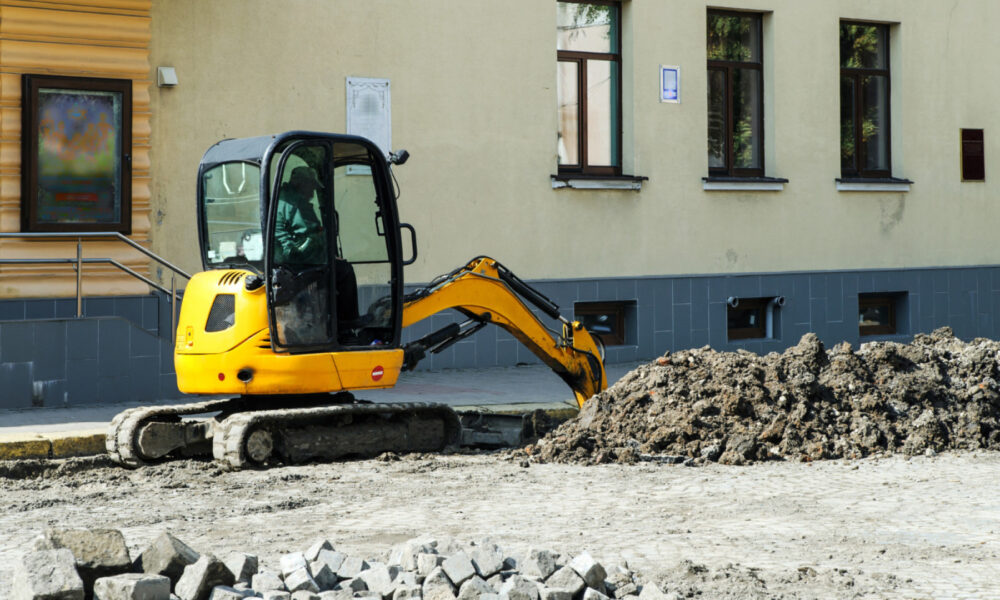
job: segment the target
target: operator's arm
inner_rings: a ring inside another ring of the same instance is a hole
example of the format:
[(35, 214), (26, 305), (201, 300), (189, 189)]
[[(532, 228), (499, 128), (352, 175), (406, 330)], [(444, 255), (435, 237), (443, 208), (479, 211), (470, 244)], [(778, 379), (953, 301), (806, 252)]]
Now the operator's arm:
[(275, 238), (277, 245), (276, 252), (279, 256), (275, 257), (278, 262), (284, 262), (288, 261), (296, 254), (297, 250), (295, 243), (296, 236), (293, 230), (293, 209), (292, 205), (286, 202), (280, 202), (277, 208), (275, 231)]

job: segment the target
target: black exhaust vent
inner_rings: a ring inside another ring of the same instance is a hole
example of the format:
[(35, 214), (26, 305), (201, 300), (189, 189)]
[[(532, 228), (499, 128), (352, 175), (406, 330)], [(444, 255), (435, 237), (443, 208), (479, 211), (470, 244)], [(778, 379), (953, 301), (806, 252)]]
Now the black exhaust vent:
[(221, 276), (218, 283), (223, 286), (236, 285), (246, 276), (246, 273), (241, 271), (226, 271)]
[(209, 313), (205, 329), (206, 332), (217, 332), (225, 330), (233, 326), (235, 318), (235, 294), (219, 294), (215, 298)]

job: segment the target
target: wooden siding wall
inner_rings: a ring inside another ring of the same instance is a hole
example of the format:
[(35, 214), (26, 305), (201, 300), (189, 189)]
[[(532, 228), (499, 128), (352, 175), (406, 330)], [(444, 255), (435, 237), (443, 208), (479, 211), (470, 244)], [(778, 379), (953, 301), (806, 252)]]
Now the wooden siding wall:
[[(0, 232), (20, 232), (21, 216), (21, 77), (23, 73), (53, 75), (131, 79), (133, 84), (132, 129), (132, 238), (148, 247), (150, 234), (150, 76), (149, 53), (151, 0), (0, 0)], [(75, 273), (71, 266), (16, 266), (0, 266), (0, 298), (75, 296)], [(84, 268), (84, 295), (98, 295), (148, 292), (147, 286), (109, 265), (89, 265)], [(76, 242), (0, 239), (0, 256), (7, 258), (51, 258), (76, 257)], [(120, 242), (93, 241), (84, 244), (84, 256), (115, 259), (140, 272), (148, 271), (148, 263), (141, 254)]]

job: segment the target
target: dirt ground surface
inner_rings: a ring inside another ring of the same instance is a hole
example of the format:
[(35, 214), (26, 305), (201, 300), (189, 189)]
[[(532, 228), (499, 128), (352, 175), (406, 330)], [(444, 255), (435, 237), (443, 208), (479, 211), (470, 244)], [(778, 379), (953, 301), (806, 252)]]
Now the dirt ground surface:
[(505, 454), (405, 456), (395, 461), (374, 460), (276, 468), (265, 471), (226, 472), (207, 462), (185, 461), (133, 471), (105, 465), (102, 459), (0, 464), (0, 599), (9, 597), (11, 569), (36, 534), (48, 527), (108, 527), (122, 530), (133, 558), (165, 529), (197, 550), (223, 556), (232, 551), (257, 553), (264, 567), (276, 568), (281, 553), (304, 550), (320, 536), (330, 539), (338, 550), (370, 557), (382, 556), (396, 543), (424, 534), (468, 540), (492, 539), (509, 552), (524, 552), (529, 546), (574, 554), (585, 549), (608, 566), (626, 562), (640, 577), (684, 598), (1000, 598), (1000, 454), (986, 450), (923, 456), (801, 462), (765, 462), (743, 467), (710, 463), (695, 467), (647, 463), (628, 465), (533, 464)]

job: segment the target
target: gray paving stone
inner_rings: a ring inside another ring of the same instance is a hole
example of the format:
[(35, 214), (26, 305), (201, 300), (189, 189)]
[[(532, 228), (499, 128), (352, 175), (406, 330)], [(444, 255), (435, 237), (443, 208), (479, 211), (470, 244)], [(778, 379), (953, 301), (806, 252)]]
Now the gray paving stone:
[(351, 579), (343, 580), (338, 583), (337, 589), (350, 591), (352, 594), (358, 592), (367, 591), (367, 585), (361, 578), (352, 578)]
[(603, 589), (603, 583), (607, 576), (606, 569), (587, 552), (583, 552), (573, 558), (568, 565), (571, 569), (579, 575), (590, 588), (599, 589)]
[(320, 596), (318, 594), (308, 590), (300, 590), (295, 592), (291, 593), (291, 600), (319, 600)]
[(291, 600), (291, 595), (288, 591), (269, 590), (261, 593), (262, 600)]
[(339, 575), (339, 570), (347, 556), (346, 554), (332, 550), (323, 549), (317, 553), (317, 558), (310, 564), (312, 569), (316, 563), (324, 564), (327, 565), (330, 569), (334, 573)]
[(437, 543), (433, 538), (414, 538), (393, 547), (390, 551), (388, 562), (389, 565), (400, 565), (404, 570), (415, 571), (418, 567), (418, 559), (419, 555), (425, 553), (432, 554), (436, 554), (435, 547)]
[(444, 572), (455, 586), (459, 586), (477, 573), (470, 557), (463, 550), (446, 558), (441, 566)]
[(316, 561), (320, 552), (325, 550), (330, 551), (334, 550), (333, 544), (326, 539), (320, 539), (315, 542), (304, 554), (307, 561), (312, 562)]
[(244, 598), (253, 597), (254, 595), (253, 590), (243, 590), (228, 586), (216, 586), (211, 591), (209, 598), (209, 600), (243, 600)]
[(478, 574), (485, 579), (487, 579), (502, 570), (504, 563), (504, 557), (501, 551), (494, 546), (481, 546), (472, 551), (471, 556), (472, 561)]
[(221, 560), (210, 554), (203, 554), (196, 562), (186, 567), (182, 575), (175, 585), (174, 593), (183, 600), (207, 600), (215, 586), (231, 586), (235, 581), (233, 575)]
[(534, 548), (529, 550), (528, 554), (523, 560), (518, 562), (519, 569), (522, 576), (536, 580), (546, 580), (557, 568), (555, 554), (548, 550)]
[(559, 569), (551, 575), (545, 581), (545, 587), (554, 590), (561, 590), (569, 592), (571, 596), (576, 594), (582, 591), (586, 585), (583, 579), (570, 566), (566, 566)]
[(131, 562), (124, 537), (120, 531), (115, 529), (49, 528), (36, 543), (37, 549), (52, 549), (65, 548), (71, 551), (75, 559), (77, 572), (82, 580), (88, 597), (92, 594), (95, 581), (100, 578), (128, 572), (131, 568)]
[(282, 574), (286, 577), (293, 572), (303, 568), (308, 569), (308, 562), (303, 552), (294, 552), (292, 553), (285, 554), (280, 557), (280, 565)]
[(97, 579), (94, 585), (94, 600), (169, 600), (171, 583), (166, 576), (151, 574), (125, 573)]
[(18, 600), (83, 600), (85, 596), (84, 585), (75, 568), (75, 560), (70, 550), (62, 548), (51, 550), (39, 550), (26, 552), (15, 568), (12, 585), (12, 595)]
[(639, 600), (667, 600), (667, 595), (656, 585), (651, 583), (643, 586), (638, 596)]
[(418, 575), (425, 577), (431, 573), (435, 569), (441, 566), (445, 559), (445, 557), (437, 554), (425, 553), (421, 553), (417, 555), (417, 571)]
[(593, 588), (588, 587), (584, 591), (582, 600), (610, 600), (609, 596), (608, 596)]
[(334, 589), (339, 579), (336, 573), (325, 563), (317, 561), (310, 564), (310, 570), (317, 585), (321, 591), (335, 590)]
[(225, 564), (233, 574), (236, 582), (250, 582), (252, 578), (258, 571), (258, 557), (254, 555), (238, 552), (230, 555), (224, 560)]
[(196, 562), (200, 555), (168, 532), (162, 532), (140, 555), (133, 566), (134, 570), (167, 576), (175, 584), (183, 574), (185, 567)]
[(502, 596), (506, 596), (510, 600), (539, 600), (539, 589), (537, 584), (533, 581), (518, 575), (513, 575), (505, 581), (498, 591)]
[(368, 590), (378, 593), (384, 596), (391, 596), (394, 588), (393, 583), (394, 575), (386, 565), (381, 563), (372, 563), (369, 568), (359, 573), (358, 578), (364, 581)]
[(437, 567), (426, 577), (422, 585), (422, 595), (425, 600), (455, 600), (456, 596), (455, 594), (456, 590), (451, 581), (445, 573), (442, 567)]
[(549, 588), (543, 585), (539, 591), (540, 600), (572, 600), (574, 596), (569, 591), (560, 589)]
[(458, 596), (458, 600), (477, 600), (482, 594), (495, 592), (495, 590), (490, 586), (480, 577), (474, 575), (465, 581), (460, 587)]
[(407, 600), (420, 599), (423, 597), (422, 593), (422, 589), (420, 585), (402, 584), (404, 585), (397, 585), (393, 593), (392, 600)]
[(360, 558), (351, 556), (347, 556), (337, 570), (338, 576), (344, 579), (351, 579), (357, 577), (357, 575), (369, 566), (367, 562)]
[(264, 570), (252, 576), (251, 581), (251, 588), (258, 592), (275, 591), (287, 591), (284, 583), (279, 574), (276, 572)]
[(309, 572), (308, 568), (304, 566), (289, 573), (285, 576), (284, 581), (287, 591), (294, 593), (300, 591), (319, 592), (320, 588)]

